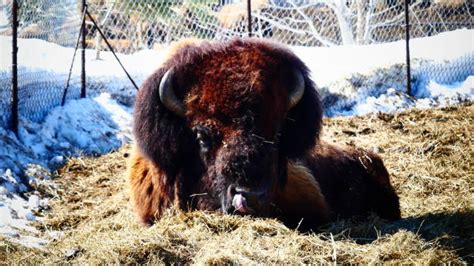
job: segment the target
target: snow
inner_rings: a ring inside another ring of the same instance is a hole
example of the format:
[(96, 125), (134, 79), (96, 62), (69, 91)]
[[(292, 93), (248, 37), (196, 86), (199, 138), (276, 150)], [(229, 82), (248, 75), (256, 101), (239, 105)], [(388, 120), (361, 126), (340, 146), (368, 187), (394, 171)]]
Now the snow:
[[(7, 12), (6, 8), (0, 8), (0, 31), (3, 28), (7, 28), (5, 27), (9, 26), (9, 14)], [(0, 4), (1, 5), (3, 4), (3, 0)]]
[(438, 84), (438, 83), (434, 81), (430, 81), (427, 92), (428, 96), (426, 97), (432, 97), (449, 96), (453, 97), (459, 94), (473, 94), (474, 82), (474, 76), (469, 76), (465, 81), (461, 82), (455, 82), (451, 84), (447, 85)]
[[(96, 51), (86, 50), (87, 64), (88, 98), (78, 100), (79, 63), (76, 57), (71, 84), (65, 106), (60, 106), (62, 93), (74, 50), (40, 40), (22, 38), (19, 42), (19, 80), (20, 92), (27, 93), (22, 99), (19, 133), (18, 138), (5, 127), (9, 112), (0, 112), (0, 235), (27, 246), (41, 248), (50, 240), (62, 237), (62, 232), (49, 231), (50, 239), (42, 239), (30, 222), (42, 220), (42, 212), (48, 209), (48, 198), (39, 192), (54, 188), (50, 172), (65, 163), (67, 158), (84, 154), (96, 155), (106, 153), (132, 141), (131, 126), (133, 101), (136, 91), (110, 53), (102, 51), (100, 60), (96, 60)], [(307, 64), (320, 91), (327, 116), (344, 115), (361, 115), (373, 112), (395, 112), (410, 108), (430, 108), (474, 100), (474, 31), (465, 29), (440, 34), (432, 37), (411, 40), (413, 97), (406, 94), (405, 45), (404, 41), (362, 46), (351, 45), (327, 48), (290, 47)], [(144, 50), (131, 55), (118, 55), (138, 85), (160, 65), (166, 56), (167, 50)], [(7, 105), (9, 97), (10, 45), (8, 37), (0, 35), (0, 111)]]
[[(38, 70), (46, 72), (52, 72), (55, 74), (68, 73), (74, 53), (74, 48), (63, 47), (59, 45), (38, 39), (18, 39), (18, 61), (21, 67), (32, 70)], [(118, 57), (132, 75), (142, 75), (151, 73), (163, 60), (163, 54), (152, 50), (144, 50), (133, 54), (128, 55), (124, 54), (118, 54)], [(86, 52), (86, 57), (87, 75), (91, 77), (110, 77), (125, 76), (122, 69), (116, 62), (111, 52), (100, 52), (100, 60), (96, 60), (96, 51), (88, 49)], [(0, 70), (11, 68), (11, 41), (9, 36), (0, 36)], [(79, 74), (80, 68), (79, 51), (78, 49), (73, 69), (73, 74)], [(138, 68), (132, 66), (140, 66)]]
[[(368, 74), (377, 68), (386, 67), (396, 64), (405, 64), (406, 60), (405, 47), (405, 40), (390, 43), (366, 45), (360, 46), (352, 45), (318, 48), (294, 46), (293, 51), (304, 61), (314, 74), (312, 78), (321, 87), (326, 86), (344, 77), (349, 77), (355, 73)], [(442, 33), (432, 37), (426, 38), (418, 38), (410, 41), (410, 51), (411, 57), (420, 60), (429, 60), (433, 64), (441, 64), (471, 54), (471, 61), (474, 50), (474, 30), (461, 29), (456, 31)]]
[(430, 96), (418, 99), (410, 97), (405, 94), (397, 92), (396, 90), (392, 88), (388, 89), (386, 93), (381, 95), (378, 97), (369, 96), (367, 99), (356, 104), (353, 109), (353, 114), (362, 115), (377, 112), (394, 112), (411, 108), (425, 109), (435, 107), (445, 106), (474, 100), (474, 76), (469, 76), (464, 82), (456, 82), (452, 84), (446, 85), (439, 84), (434, 81), (430, 81), (426, 94)]
[(131, 108), (119, 104), (110, 98), (109, 94), (103, 93), (96, 97), (70, 101), (63, 107), (54, 107), (41, 124), (22, 118), (20, 124), (18, 140), (11, 131), (0, 128), (0, 141), (3, 145), (0, 149), (0, 234), (25, 245), (36, 247), (40, 247), (48, 242), (43, 239), (36, 237), (37, 231), (27, 222), (41, 220), (34, 213), (48, 209), (48, 200), (29, 188), (44, 186), (52, 186), (50, 170), (55, 169), (65, 163), (65, 158), (85, 154), (95, 155), (107, 153), (131, 141)]
[(414, 100), (406, 95), (399, 95), (406, 92), (405, 40), (389, 43), (358, 46), (352, 45), (319, 48), (303, 47), (292, 47), (293, 51), (305, 62), (313, 74), (312, 78), (320, 89), (327, 116), (346, 115), (360, 115), (376, 111), (393, 112), (426, 105), (431, 107), (473, 100), (473, 83), (470, 77), (474, 76), (474, 30), (461, 29), (455, 31), (442, 33), (432, 37), (414, 39), (410, 41), (412, 85), (412, 95), (419, 99)]

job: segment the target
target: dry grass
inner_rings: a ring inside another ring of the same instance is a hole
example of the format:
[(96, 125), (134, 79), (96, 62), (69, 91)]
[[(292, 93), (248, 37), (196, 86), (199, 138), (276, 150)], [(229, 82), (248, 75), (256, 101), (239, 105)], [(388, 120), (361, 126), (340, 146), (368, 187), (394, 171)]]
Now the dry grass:
[(393, 183), (400, 196), (403, 220), (387, 223), (375, 217), (370, 217), (365, 221), (340, 221), (328, 225), (318, 234), (302, 234), (288, 229), (277, 221), (198, 212), (188, 213), (172, 211), (155, 225), (148, 228), (138, 224), (131, 209), (125, 188), (125, 149), (97, 158), (83, 158), (73, 159), (59, 172), (57, 196), (52, 200), (52, 209), (46, 222), (36, 225), (47, 234), (48, 229), (65, 231), (64, 237), (54, 241), (43, 250), (32, 250), (12, 244), (7, 241), (0, 243), (0, 260), (9, 263), (46, 263), (71, 262), (75, 264), (92, 263), (194, 263), (198, 264), (257, 263), (297, 264), (304, 263), (405, 263), (428, 264), (445, 262), (474, 264), (474, 203), (473, 146), (474, 105), (422, 111), (414, 110), (394, 115), (383, 114), (351, 118), (337, 118), (325, 120), (325, 138), (337, 142), (378, 150), (392, 175)]

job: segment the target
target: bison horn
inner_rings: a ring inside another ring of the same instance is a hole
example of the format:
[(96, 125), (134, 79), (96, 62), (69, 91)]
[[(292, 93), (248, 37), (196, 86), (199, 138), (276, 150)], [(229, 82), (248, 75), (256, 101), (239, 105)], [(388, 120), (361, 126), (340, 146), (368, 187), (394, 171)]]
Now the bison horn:
[(305, 87), (305, 83), (304, 78), (301, 72), (299, 71), (294, 71), (295, 81), (293, 88), (294, 89), (290, 92), (289, 99), (288, 109), (290, 109), (297, 105), (297, 103), (301, 100), (304, 93)]
[(185, 117), (185, 107), (183, 103), (177, 97), (174, 90), (173, 85), (173, 73), (174, 75), (173, 69), (169, 69), (163, 76), (160, 83), (159, 88), (159, 93), (160, 99), (164, 106), (171, 111), (181, 117)]

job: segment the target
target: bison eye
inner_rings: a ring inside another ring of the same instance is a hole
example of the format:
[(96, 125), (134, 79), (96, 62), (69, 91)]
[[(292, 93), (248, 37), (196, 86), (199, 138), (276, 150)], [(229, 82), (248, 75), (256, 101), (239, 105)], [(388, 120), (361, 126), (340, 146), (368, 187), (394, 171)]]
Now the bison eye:
[(201, 150), (202, 153), (206, 153), (210, 150), (212, 145), (212, 141), (210, 129), (203, 126), (197, 126), (193, 128), (193, 130), (196, 135), (196, 139), (198, 140)]

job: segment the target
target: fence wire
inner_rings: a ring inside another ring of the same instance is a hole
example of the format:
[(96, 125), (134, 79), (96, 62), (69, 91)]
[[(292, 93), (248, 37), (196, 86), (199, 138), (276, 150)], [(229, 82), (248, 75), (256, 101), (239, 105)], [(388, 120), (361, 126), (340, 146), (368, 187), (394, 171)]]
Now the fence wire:
[[(392, 0), (252, 0), (252, 32), (255, 37), (270, 38), (289, 45), (329, 47), (343, 45), (360, 45), (382, 43), (405, 39), (404, 1)], [(217, 0), (90, 0), (86, 2), (91, 13), (116, 51), (127, 54), (149, 48), (158, 49), (178, 40), (191, 37), (203, 39), (224, 40), (238, 36), (247, 36), (248, 32), (246, 1)], [(34, 70), (34, 63), (28, 62), (28, 53), (34, 52), (34, 41), (44, 41), (65, 47), (74, 47), (80, 28), (81, 0), (17, 0), (20, 6), (18, 35), (22, 42), (30, 42), (31, 51), (19, 50), (19, 108), (22, 115), (40, 121), (51, 107), (59, 105), (71, 58), (43, 58), (64, 68), (59, 76), (46, 70)], [(410, 0), (409, 5), (411, 38), (431, 36), (447, 31), (463, 28), (473, 29), (473, 21), (474, 3), (470, 0)], [(0, 125), (5, 125), (9, 118), (9, 107), (10, 91), (8, 66), (10, 54), (11, 16), (11, 4), (13, 0), (0, 0), (0, 37), (2, 48), (0, 75)], [(97, 52), (109, 50), (91, 21), (86, 20), (87, 35), (86, 42), (88, 48), (97, 50)], [(67, 98), (75, 98), (79, 96), (80, 79), (78, 73), (79, 69), (75, 68)], [(440, 81), (455, 74), (432, 71), (434, 75), (446, 75)], [(467, 72), (472, 71), (468, 63), (461, 66)], [(467, 61), (472, 60), (472, 56), (468, 55)]]
[[(268, 0), (252, 0), (252, 31), (257, 37), (272, 38), (289, 45), (318, 46), (332, 46), (348, 44), (365, 44), (380, 43), (404, 39), (404, 1), (388, 0)], [(142, 49), (160, 46), (187, 37), (222, 40), (237, 36), (247, 36), (247, 18), (246, 1), (218, 1), (214, 0), (186, 1), (127, 0), (105, 1), (89, 1), (89, 6), (106, 32), (108, 38), (114, 41), (116, 46), (121, 52), (128, 53)], [(419, 0), (410, 2), (411, 34), (412, 38), (430, 36), (443, 32), (465, 27), (472, 28), (473, 22), (472, 13), (474, 9), (472, 1), (466, 0)], [(93, 28), (90, 28), (88, 43), (90, 47), (105, 49), (104, 45)]]
[[(52, 108), (61, 104), (61, 97), (67, 76), (68, 67), (61, 68), (68, 64), (72, 58), (54, 57), (43, 57), (35, 48), (42, 42), (48, 42), (50, 51), (54, 51), (58, 45), (69, 47), (74, 46), (79, 33), (80, 23), (80, 12), (78, 4), (75, 0), (18, 0), (18, 44), (22, 49), (18, 49), (18, 109), (20, 116), (26, 117), (36, 122), (41, 121)], [(11, 14), (12, 0), (0, 0), (0, 44), (2, 48), (2, 55), (0, 63), (0, 99), (0, 126), (7, 126), (10, 119), (11, 79), (11, 47), (12, 19)], [(46, 60), (49, 69), (37, 69), (38, 60), (41, 60), (41, 66)], [(80, 87), (80, 80), (74, 77), (71, 82), (73, 87)], [(78, 91), (73, 89), (68, 98), (78, 98)]]

